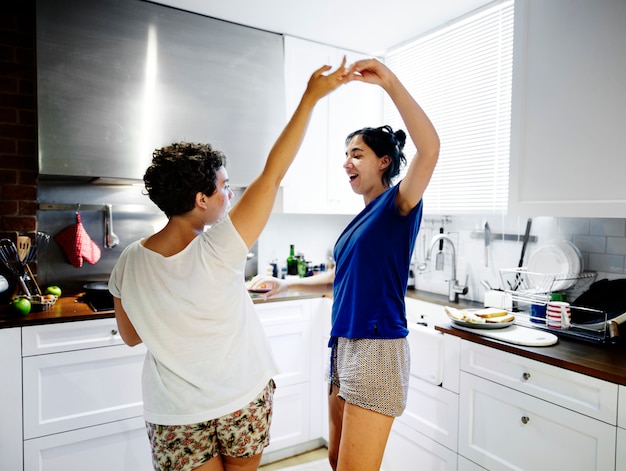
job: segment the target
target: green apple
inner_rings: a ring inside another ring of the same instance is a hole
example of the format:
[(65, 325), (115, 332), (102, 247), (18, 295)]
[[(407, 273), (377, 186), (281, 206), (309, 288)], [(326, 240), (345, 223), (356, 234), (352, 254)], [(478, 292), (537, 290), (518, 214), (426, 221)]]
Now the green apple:
[(31, 305), (30, 301), (26, 298), (15, 298), (11, 304), (13, 310), (21, 315), (25, 316), (29, 313), (31, 309)]
[(56, 286), (52, 285), (54, 286), (48, 286), (46, 289), (46, 294), (51, 294), (55, 296), (60, 297), (62, 293), (62, 289), (61, 291), (60, 287)]

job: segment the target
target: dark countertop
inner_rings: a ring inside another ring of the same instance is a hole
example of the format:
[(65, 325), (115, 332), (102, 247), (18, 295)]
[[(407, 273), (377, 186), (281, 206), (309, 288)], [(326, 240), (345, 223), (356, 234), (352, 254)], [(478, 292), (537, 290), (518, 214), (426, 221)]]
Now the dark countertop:
[[(444, 333), (507, 352), (611, 382), (626, 386), (626, 339), (616, 345), (601, 345), (560, 336), (556, 345), (545, 347), (529, 347), (516, 345), (481, 336), (479, 331), (475, 333), (454, 329), (450, 324), (436, 325), (436, 329)], [(460, 307), (483, 308), (482, 303), (461, 300), (459, 304), (450, 303), (446, 296), (425, 293), (409, 289), (406, 296), (436, 304)]]
[(531, 347), (515, 345), (484, 337), (479, 334), (455, 329), (449, 325), (436, 325), (436, 330), (468, 340), (476, 343), (576, 372), (621, 385), (626, 385), (626, 342), (615, 345), (600, 345), (563, 337), (559, 337), (557, 344), (546, 347)]
[[(32, 312), (25, 316), (22, 316), (13, 312), (8, 308), (0, 313), (0, 328), (17, 327), (55, 323), (110, 318), (114, 318), (114, 310), (94, 312), (82, 299), (84, 293), (79, 293), (72, 296), (62, 296), (49, 310), (38, 312)], [(312, 295), (300, 293), (290, 292), (275, 296), (266, 300), (259, 296), (253, 295), (252, 297), (254, 304), (263, 303), (268, 303), (299, 299), (317, 298), (322, 295)]]

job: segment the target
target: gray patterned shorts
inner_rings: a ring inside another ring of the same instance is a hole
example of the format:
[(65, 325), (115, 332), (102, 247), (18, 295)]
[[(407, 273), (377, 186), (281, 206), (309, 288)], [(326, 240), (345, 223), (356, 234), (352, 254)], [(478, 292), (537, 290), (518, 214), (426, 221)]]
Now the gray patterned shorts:
[(328, 376), (328, 382), (339, 389), (338, 395), (349, 403), (393, 417), (397, 417), (402, 414), (406, 406), (410, 372), (410, 352), (407, 338), (395, 339), (351, 339), (339, 337), (331, 352), (330, 369)]

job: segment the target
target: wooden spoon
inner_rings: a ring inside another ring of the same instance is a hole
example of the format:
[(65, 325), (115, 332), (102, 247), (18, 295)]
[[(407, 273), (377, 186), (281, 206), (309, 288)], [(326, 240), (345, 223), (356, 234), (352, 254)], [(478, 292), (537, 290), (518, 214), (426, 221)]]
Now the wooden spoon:
[(18, 254), (20, 261), (24, 262), (25, 259), (29, 252), (31, 245), (31, 241), (30, 237), (26, 236), (17, 236), (17, 246)]

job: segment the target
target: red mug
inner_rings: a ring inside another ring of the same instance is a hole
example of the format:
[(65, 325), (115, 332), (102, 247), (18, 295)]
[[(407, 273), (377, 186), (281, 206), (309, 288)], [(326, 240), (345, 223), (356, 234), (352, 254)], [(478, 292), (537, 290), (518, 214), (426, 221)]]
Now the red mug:
[(546, 314), (546, 324), (549, 328), (560, 329), (569, 329), (571, 325), (571, 309), (569, 303), (562, 301), (551, 301), (547, 303)]

